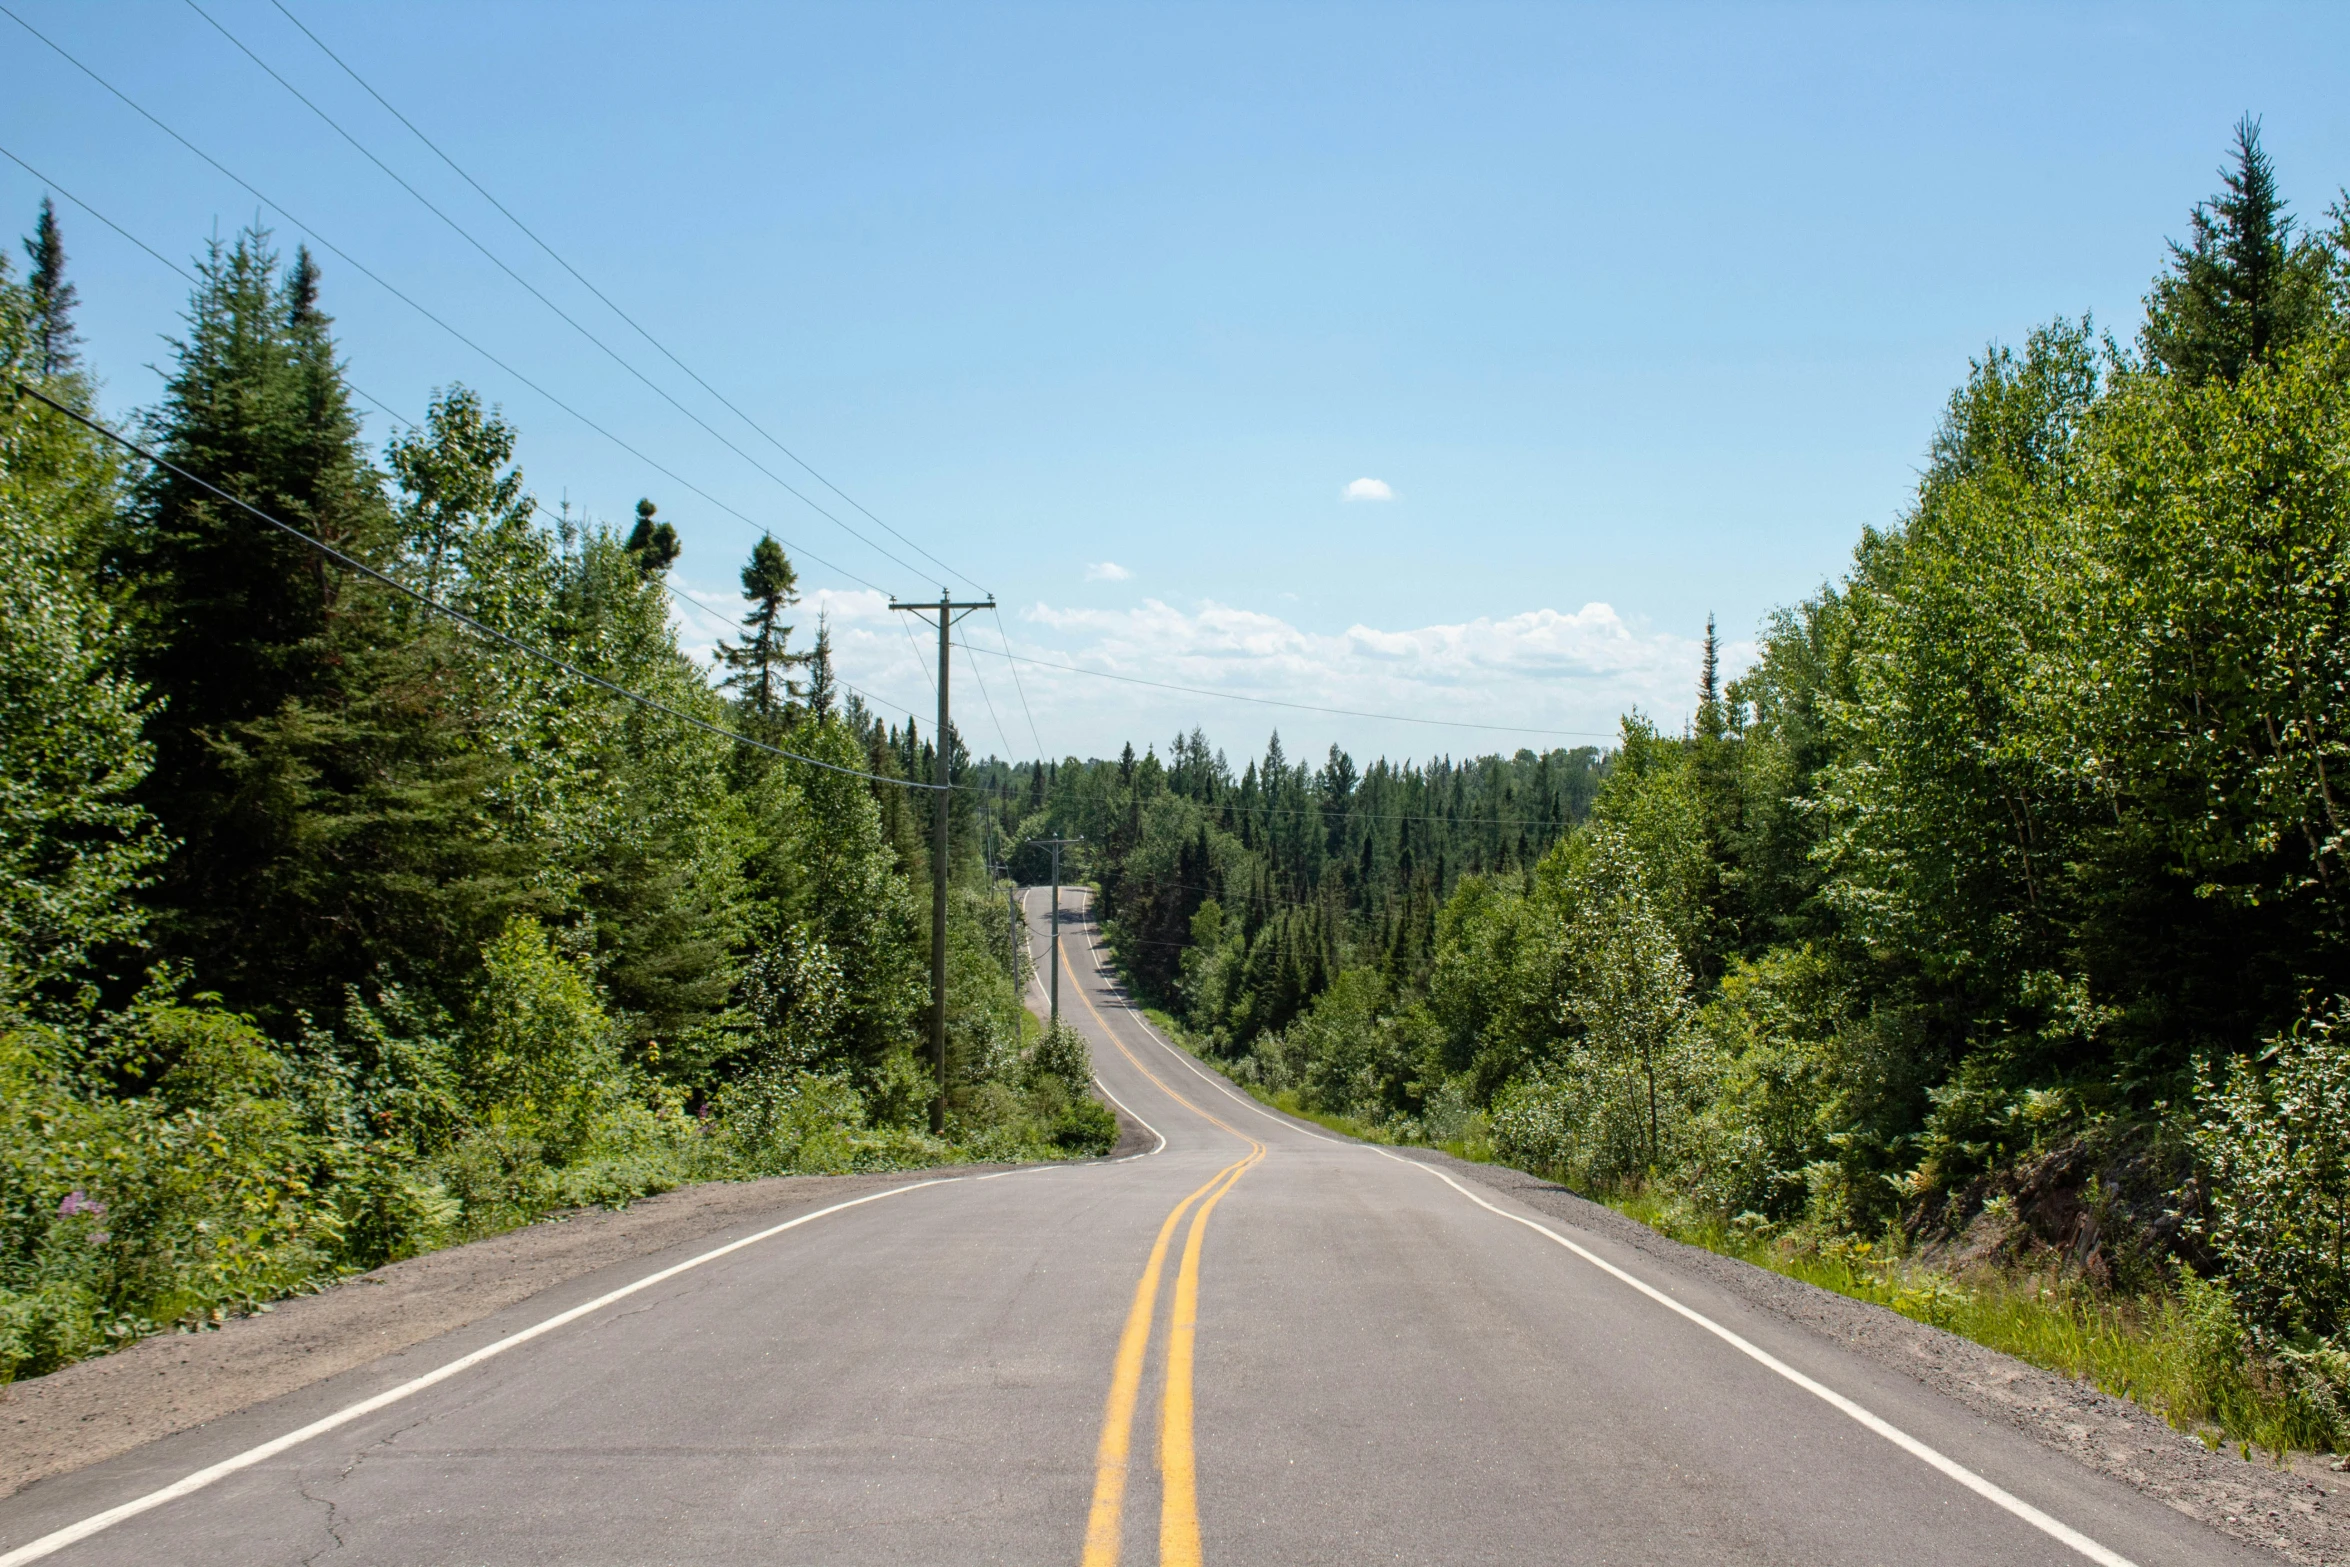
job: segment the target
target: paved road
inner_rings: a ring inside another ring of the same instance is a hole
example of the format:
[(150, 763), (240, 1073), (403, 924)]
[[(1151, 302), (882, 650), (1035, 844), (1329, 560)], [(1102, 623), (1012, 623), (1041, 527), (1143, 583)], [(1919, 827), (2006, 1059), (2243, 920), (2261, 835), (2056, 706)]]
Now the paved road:
[(524, 1330), (710, 1250), (710, 1241), (562, 1288), (445, 1340), (0, 1502), (0, 1556), (481, 1349), (511, 1347), (57, 1550), (58, 1564), (1081, 1563), (2015, 1563), (2268, 1561), (1835, 1345), (1593, 1235), (1385, 1152), (1329, 1139), (1242, 1100), (1152, 1035), (1101, 971), (1074, 893), (1063, 1013), (1091, 1037), (1102, 1084), (1165, 1143), (1133, 1159), (907, 1187), (742, 1245), (517, 1343)]

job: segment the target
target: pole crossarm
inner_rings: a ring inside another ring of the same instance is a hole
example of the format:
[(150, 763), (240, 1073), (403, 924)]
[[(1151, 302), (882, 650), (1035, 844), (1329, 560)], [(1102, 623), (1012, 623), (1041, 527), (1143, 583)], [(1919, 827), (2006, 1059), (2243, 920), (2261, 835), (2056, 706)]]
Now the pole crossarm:
[(936, 616), (938, 633), (937, 722), (935, 735), (933, 885), (931, 960), (931, 1035), (936, 1073), (936, 1091), (932, 1106), (931, 1131), (943, 1135), (947, 1106), (946, 998), (946, 965), (951, 775), (950, 630), (963, 615), (996, 608), (992, 595), (983, 601), (953, 601), (944, 589), (936, 603), (890, 600), (890, 610)]

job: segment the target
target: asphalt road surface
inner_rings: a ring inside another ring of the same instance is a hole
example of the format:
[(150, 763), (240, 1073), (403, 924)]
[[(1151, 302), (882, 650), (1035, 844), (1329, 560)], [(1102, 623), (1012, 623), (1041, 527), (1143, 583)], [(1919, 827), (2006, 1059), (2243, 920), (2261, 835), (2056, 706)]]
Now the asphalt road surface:
[(1893, 1564), (2267, 1562), (2170, 1510), (1827, 1341), (1592, 1234), (1394, 1154), (1330, 1138), (1259, 1108), (1154, 1036), (1099, 965), (1080, 894), (1068, 894), (1062, 1014), (1090, 1037), (1102, 1087), (1164, 1140), (1127, 1159), (925, 1183), (748, 1227), (721, 1256), (710, 1240), (559, 1288), (472, 1328), (0, 1502), (0, 1564), (177, 1564), (1128, 1563)]

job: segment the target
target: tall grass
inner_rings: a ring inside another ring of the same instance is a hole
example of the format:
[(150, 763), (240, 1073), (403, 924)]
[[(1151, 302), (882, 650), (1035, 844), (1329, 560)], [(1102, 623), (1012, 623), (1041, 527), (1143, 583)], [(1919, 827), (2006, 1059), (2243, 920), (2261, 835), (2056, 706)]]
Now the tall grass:
[(1599, 1195), (1598, 1200), (1674, 1239), (1727, 1255), (1843, 1295), (1876, 1304), (2147, 1408), (2214, 1448), (2231, 1445), (2243, 1456), (2328, 1448), (2334, 1440), (2330, 1422), (2249, 1354), (2225, 1287), (2188, 1275), (2166, 1292), (2135, 1297), (2104, 1294), (2080, 1279), (2047, 1272), (2008, 1273), (1985, 1267), (1958, 1277), (1923, 1264), (1895, 1247), (1865, 1240), (1777, 1235), (1704, 1217), (1676, 1198), (1646, 1191)]

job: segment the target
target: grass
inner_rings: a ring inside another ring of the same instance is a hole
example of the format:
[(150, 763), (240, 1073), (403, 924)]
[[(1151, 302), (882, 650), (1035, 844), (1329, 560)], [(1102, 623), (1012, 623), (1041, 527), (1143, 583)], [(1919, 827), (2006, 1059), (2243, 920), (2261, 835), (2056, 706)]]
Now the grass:
[(1807, 1241), (1743, 1230), (1695, 1215), (1677, 1201), (1643, 1191), (1599, 1198), (1618, 1211), (1677, 1240), (1751, 1263), (1849, 1297), (1866, 1300), (2147, 1408), (2216, 1449), (2229, 1445), (2248, 1460), (2258, 1450), (2281, 1460), (2291, 1451), (2325, 1450), (2333, 1439), (2327, 1423), (2246, 1356), (2226, 1294), (2217, 1286), (2191, 1281), (2169, 1294), (2134, 1298), (2102, 1294), (2073, 1279), (1983, 1269), (1959, 1279), (1866, 1240)]

